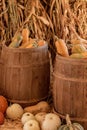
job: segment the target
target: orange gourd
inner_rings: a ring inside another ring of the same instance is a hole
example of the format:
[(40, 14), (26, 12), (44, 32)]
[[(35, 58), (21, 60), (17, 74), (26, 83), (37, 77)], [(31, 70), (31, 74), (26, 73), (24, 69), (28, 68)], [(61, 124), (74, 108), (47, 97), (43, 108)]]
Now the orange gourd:
[(0, 113), (0, 124), (1, 126), (4, 122), (4, 115), (1, 111)]
[(8, 104), (7, 100), (4, 96), (0, 95), (0, 112), (5, 113), (8, 106)]

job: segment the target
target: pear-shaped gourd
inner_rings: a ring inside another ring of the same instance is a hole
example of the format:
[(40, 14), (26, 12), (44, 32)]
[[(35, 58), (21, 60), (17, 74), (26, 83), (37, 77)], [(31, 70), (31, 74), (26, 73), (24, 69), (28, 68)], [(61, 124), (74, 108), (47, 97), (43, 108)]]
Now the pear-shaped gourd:
[(83, 126), (78, 123), (71, 123), (68, 113), (66, 116), (66, 120), (67, 124), (63, 125), (62, 125), (57, 129), (60, 130), (84, 130)]
[(61, 125), (61, 121), (58, 115), (57, 115), (53, 113), (48, 113), (45, 117), (45, 119), (42, 124), (42, 128), (41, 126), (42, 130), (57, 130), (57, 128)]
[(27, 121), (24, 125), (23, 130), (40, 130), (40, 128), (39, 123), (35, 120), (31, 120)]
[(27, 112), (23, 114), (21, 120), (21, 121), (23, 125), (28, 121), (32, 119), (35, 119), (35, 116), (31, 113)]
[(49, 112), (50, 110), (50, 106), (46, 101), (42, 101), (36, 104), (37, 105), (29, 106), (24, 108), (24, 112), (29, 112), (35, 114), (39, 113), (40, 112)]

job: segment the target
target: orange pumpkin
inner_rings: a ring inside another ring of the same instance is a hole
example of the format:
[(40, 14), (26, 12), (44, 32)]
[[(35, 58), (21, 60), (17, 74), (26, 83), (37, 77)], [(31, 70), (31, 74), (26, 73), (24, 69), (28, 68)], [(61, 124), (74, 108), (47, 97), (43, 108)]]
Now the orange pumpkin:
[(0, 124), (1, 126), (4, 122), (4, 115), (1, 111), (0, 113)]
[(0, 95), (0, 112), (5, 113), (8, 106), (8, 104), (7, 100), (4, 96)]

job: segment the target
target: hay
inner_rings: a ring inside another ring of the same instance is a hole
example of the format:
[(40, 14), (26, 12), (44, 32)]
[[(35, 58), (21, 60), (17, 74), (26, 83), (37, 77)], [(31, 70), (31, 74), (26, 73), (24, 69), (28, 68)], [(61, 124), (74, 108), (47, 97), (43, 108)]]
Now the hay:
[(0, 126), (0, 130), (23, 130), (23, 127), (20, 120), (12, 121), (8, 119), (5, 119), (5, 120), (4, 124)]
[(29, 36), (33, 38), (35, 38), (47, 40), (49, 41), (51, 37), (51, 33), (50, 29), (52, 26), (52, 24), (48, 15), (44, 7), (41, 3), (40, 0), (32, 0), (34, 1), (28, 0), (18, 0), (20, 1), (14, 0), (3, 0), (1, 1), (0, 2), (0, 42), (4, 42), (4, 43), (8, 42), (9, 43), (12, 39), (12, 38), (17, 32), (22, 30), (23, 28), (27, 26), (29, 28), (30, 34)]
[(87, 14), (87, 1), (83, 0), (84, 1), (80, 0), (71, 0), (73, 1), (65, 0), (51, 0), (50, 7), (51, 5), (50, 12), (50, 17), (53, 23), (55, 35), (56, 35), (60, 38), (64, 39), (67, 43), (67, 41), (71, 41), (71, 39), (85, 39), (86, 44), (87, 42)]

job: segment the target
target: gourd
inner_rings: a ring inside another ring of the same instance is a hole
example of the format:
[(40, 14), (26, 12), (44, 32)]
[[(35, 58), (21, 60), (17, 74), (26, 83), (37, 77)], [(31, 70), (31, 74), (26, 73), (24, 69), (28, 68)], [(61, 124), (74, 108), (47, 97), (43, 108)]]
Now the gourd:
[(42, 46), (46, 44), (44, 40), (39, 40), (38, 42), (38, 46)]
[(50, 111), (50, 107), (48, 103), (46, 101), (42, 101), (36, 104), (37, 105), (29, 106), (24, 108), (24, 112), (29, 112), (35, 114), (39, 113), (40, 112), (49, 112)]
[(23, 39), (22, 41), (22, 45), (26, 45), (24, 44), (28, 43), (29, 35), (29, 29), (28, 28), (24, 28), (22, 31), (22, 35)]
[(23, 130), (40, 130), (40, 128), (39, 123), (35, 120), (31, 120), (27, 121), (24, 125)]
[(69, 56), (68, 49), (66, 45), (66, 44), (63, 39), (57, 39), (55, 43), (56, 49), (58, 54), (63, 55), (61, 56), (68, 57)]
[(4, 122), (4, 115), (1, 111), (0, 113), (0, 124), (1, 126)]
[(68, 113), (66, 116), (66, 120), (67, 124), (63, 125), (62, 125), (57, 129), (60, 130), (84, 130), (83, 126), (82, 126), (78, 123), (71, 123)]
[(40, 123), (41, 126), (47, 113), (45, 112), (40, 112), (35, 115), (36, 120)]
[(12, 41), (9, 45), (9, 48), (18, 48), (21, 43), (23, 38), (21, 34), (19, 33), (17, 34), (13, 37)]
[(72, 58), (87, 58), (87, 52), (82, 52), (84, 53), (75, 53), (69, 56)]
[(28, 121), (32, 119), (35, 119), (35, 116), (31, 113), (27, 112), (23, 114), (21, 120), (21, 121), (23, 125)]
[(43, 120), (42, 127), (41, 126), (42, 130), (57, 130), (57, 128), (61, 125), (61, 121), (58, 115), (57, 115), (53, 113), (48, 113), (45, 117), (44, 122)]
[(72, 44), (72, 54), (75, 53), (80, 53), (87, 52), (87, 50), (84, 45), (85, 44)]
[(7, 100), (4, 96), (0, 95), (0, 112), (5, 113), (8, 106), (8, 104)]
[(22, 117), (23, 113), (24, 112), (22, 107), (20, 107), (22, 106), (16, 103), (15, 103), (13, 104), (12, 104), (8, 107), (6, 111), (7, 117), (13, 120), (17, 119)]

